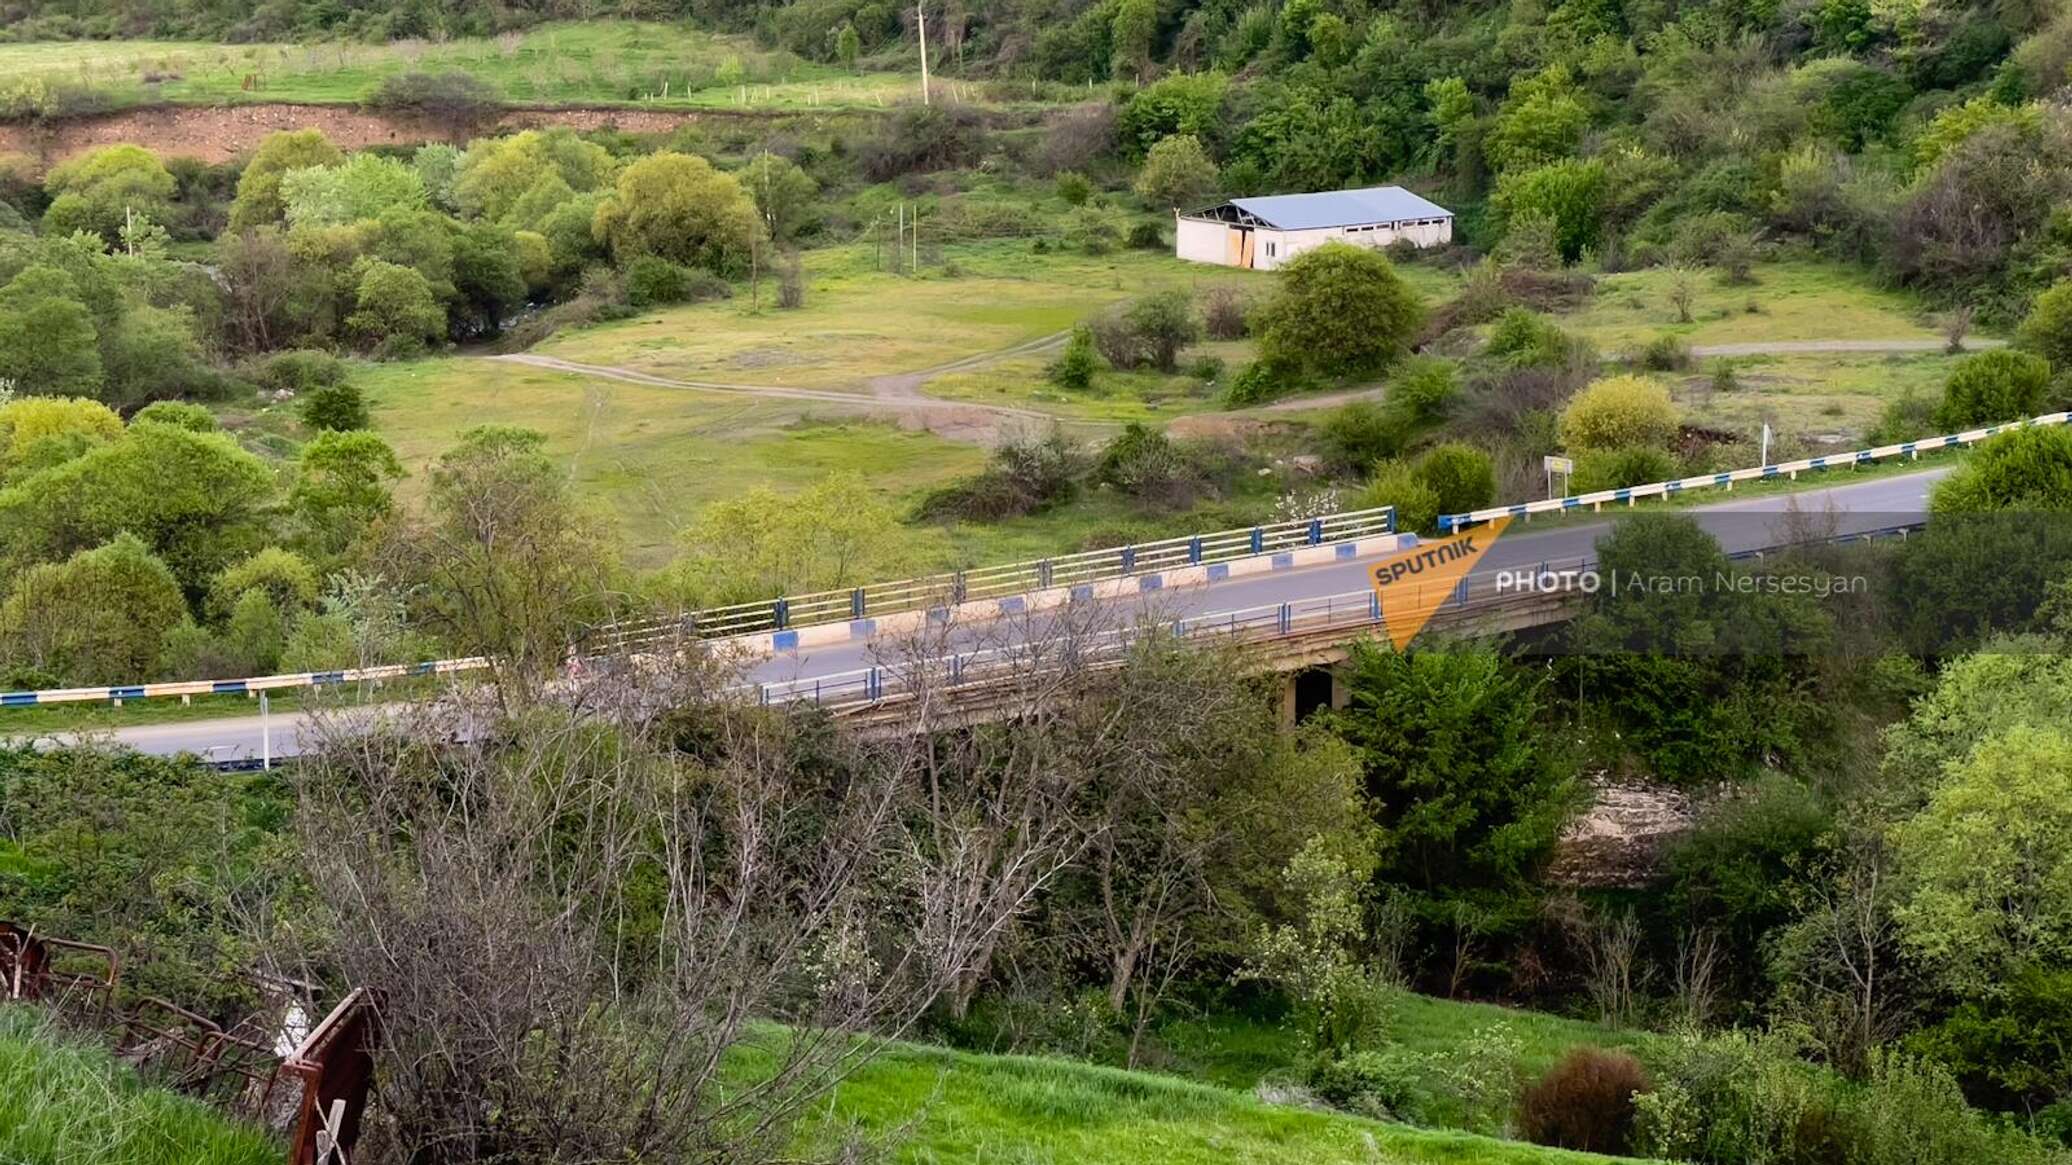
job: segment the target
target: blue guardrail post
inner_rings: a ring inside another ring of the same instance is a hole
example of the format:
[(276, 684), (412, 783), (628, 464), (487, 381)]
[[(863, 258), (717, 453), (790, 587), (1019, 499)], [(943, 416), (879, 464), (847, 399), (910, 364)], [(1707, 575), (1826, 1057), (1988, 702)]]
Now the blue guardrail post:
[(1321, 544), (1323, 539), (1323, 524), (1321, 518), (1313, 518), (1309, 524), (1307, 538), (1308, 544), (1313, 546)]
[(852, 590), (851, 601), (851, 618), (861, 620), (866, 614), (866, 597), (865, 588), (857, 587)]
[(1259, 527), (1253, 527), (1250, 532), (1249, 545), (1251, 553), (1256, 555), (1263, 551), (1263, 530)]
[(1193, 564), (1200, 564), (1203, 554), (1203, 545), (1202, 538), (1197, 535), (1190, 539), (1188, 550), (1188, 563)]
[(1135, 569), (1136, 549), (1133, 545), (1123, 547), (1120, 556), (1120, 566), (1123, 573), (1128, 574)]
[(789, 607), (788, 600), (781, 598), (774, 601), (772, 608), (773, 617), (776, 629), (783, 630), (788, 626)]

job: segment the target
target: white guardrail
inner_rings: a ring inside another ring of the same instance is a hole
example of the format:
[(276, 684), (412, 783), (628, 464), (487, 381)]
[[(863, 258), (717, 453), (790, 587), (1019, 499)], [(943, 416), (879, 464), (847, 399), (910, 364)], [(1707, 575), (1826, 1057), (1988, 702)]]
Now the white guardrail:
[(2072, 412), (2060, 412), (1964, 432), (1832, 455), (1552, 499), (1484, 509), (1461, 514), (1440, 515), (1437, 528), (1443, 534), (1504, 517), (1525, 517), (1535, 514), (1600, 507), (1606, 502), (1631, 504), (1641, 498), (1672, 495), (1687, 490), (1714, 487), (1732, 488), (1733, 483), (1779, 477), (1795, 478), (1801, 472), (1865, 464), (1897, 456), (1913, 457), (1921, 452), (1974, 443), (2006, 431), (2034, 426), (2072, 423)]
[[(956, 594), (955, 581), (963, 578), (966, 598), (1007, 595), (995, 608), (1002, 615), (1020, 610), (1019, 597), (1033, 590), (1066, 590), (1071, 599), (1094, 596), (1092, 581), (1125, 578), (1154, 564), (1202, 564), (1205, 582), (1228, 576), (1233, 558), (1257, 557), (1275, 569), (1288, 569), (1300, 549), (1319, 545), (1365, 553), (1360, 534), (1377, 526), (1393, 531), (1393, 509), (1347, 512), (1307, 521), (1087, 553), (1042, 561), (797, 598), (802, 601), (855, 603), (861, 593), (866, 617), (852, 620), (845, 605), (825, 617), (846, 635), (890, 633), (894, 627), (874, 625), (879, 601), (921, 604), (921, 597), (933, 593), (937, 604)], [(2072, 412), (2060, 412), (1970, 431), (1841, 454), (1439, 517), (1443, 533), (1499, 518), (1578, 509), (1748, 481), (1849, 466), (1971, 443), (2020, 427), (2072, 423)], [(0, 692), (0, 708), (209, 695), (234, 695), (486, 670), (488, 660), (478, 657), (248, 678)], [(612, 647), (639, 647), (643, 634), (655, 642), (688, 629), (683, 620), (657, 620), (614, 627)], [(764, 650), (787, 651), (801, 645), (797, 628), (771, 630), (767, 622), (763, 634), (750, 633)], [(719, 611), (758, 609), (774, 617), (775, 601)], [(899, 609), (918, 613), (948, 608), (913, 604)], [(1257, 616), (1239, 612), (1201, 617), (1207, 620)], [(1140, 581), (1163, 583), (1163, 576), (1147, 573)], [(1315, 601), (1331, 605), (1330, 598), (1295, 604), (1303, 612)], [(851, 678), (860, 685), (869, 668)], [(1233, 535), (1243, 550), (1232, 552)], [(1049, 587), (1031, 586), (1047, 578)]]
[(864, 619), (1143, 574), (1180, 566), (1212, 564), (1302, 547), (1333, 544), (1394, 532), (1394, 507), (1379, 507), (1285, 522), (1095, 550), (1037, 560), (699, 610), (680, 616), (607, 625), (593, 630), (614, 648), (637, 647), (652, 639), (671, 639), (687, 633), (703, 638), (722, 638)]

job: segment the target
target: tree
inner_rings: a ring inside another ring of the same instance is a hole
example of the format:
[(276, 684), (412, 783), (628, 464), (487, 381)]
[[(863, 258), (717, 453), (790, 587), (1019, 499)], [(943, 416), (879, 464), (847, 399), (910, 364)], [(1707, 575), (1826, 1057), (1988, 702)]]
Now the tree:
[(609, 184), (617, 163), (608, 150), (580, 137), (564, 126), (473, 142), (463, 156), (454, 183), (454, 196), (464, 213), (517, 228), (538, 229), (544, 215), (576, 195), (600, 190)]
[(829, 475), (808, 489), (786, 497), (763, 486), (708, 505), (683, 537), (684, 556), (672, 567), (673, 587), (695, 606), (774, 599), (780, 596), (849, 587), (869, 581), (898, 559), (898, 516), (861, 477), (851, 474)]
[(1417, 473), (1412, 465), (1400, 460), (1384, 460), (1376, 464), (1360, 496), (1360, 507), (1367, 508), (1389, 506), (1394, 508), (1396, 529), (1408, 532), (1429, 533), (1433, 528), (1436, 518), (1442, 511), (1437, 493)]
[(1584, 615), (1569, 625), (1575, 692), (1615, 726), (1625, 745), (1667, 782), (1694, 784), (1739, 776), (1758, 761), (1797, 754), (1824, 729), (1824, 706), (1811, 694), (1811, 660), (1834, 638), (1829, 615), (1811, 600), (1811, 585), (1765, 592), (1746, 585), (1713, 537), (1689, 517), (1663, 513), (1641, 513), (1624, 517), (1597, 543), (1597, 572), (1602, 582)]
[(2040, 412), (2049, 386), (2051, 367), (2045, 359), (2022, 352), (1994, 351), (1968, 356), (1955, 368), (1946, 384), (1943, 399), (1935, 421), (1945, 432), (2030, 418)]
[(1153, 367), (1162, 372), (1171, 373), (1177, 370), (1177, 355), (1180, 350), (1199, 341), (1203, 334), (1202, 324), (1194, 310), (1191, 295), (1185, 289), (1170, 289), (1137, 299), (1125, 312), (1124, 320), (1135, 335), (1139, 347)]
[(1910, 887), (1895, 913), (1905, 943), (1932, 971), (1943, 986), (1962, 997), (1989, 995), (2018, 966), (2029, 963), (2062, 964), (2072, 959), (2072, 740), (2062, 728), (2021, 724), (1982, 740), (1967, 757), (1949, 767), (1921, 812), (1902, 824), (1896, 832), (1899, 860)]
[(1576, 262), (1586, 248), (1597, 245), (1601, 238), (1603, 206), (1608, 192), (1607, 174), (1603, 163), (1594, 159), (1588, 161), (1564, 160), (1531, 169), (1507, 171), (1499, 180), (1492, 201), (1501, 222), (1508, 223), (1516, 216), (1542, 215), (1554, 221), (1558, 245), (1564, 261)]
[(309, 531), (312, 541), (326, 553), (341, 553), (367, 527), (390, 516), (393, 510), (391, 483), (405, 476), (403, 468), (391, 446), (370, 431), (321, 431), (299, 451), (288, 497), (289, 508)]
[(1279, 270), (1277, 291), (1263, 310), (1262, 357), (1271, 364), (1336, 378), (1377, 374), (1405, 353), (1425, 314), (1422, 302), (1395, 271), (1385, 256), (1371, 250), (1333, 242), (1302, 253)]
[(835, 51), (837, 59), (845, 70), (854, 72), (860, 51), (860, 39), (853, 24), (844, 22), (837, 34)]
[(36, 565), (20, 574), (0, 609), (0, 639), (8, 655), (76, 683), (136, 682), (152, 677), (163, 633), (186, 616), (186, 603), (173, 573), (136, 536), (125, 534), (98, 548), (79, 552), (62, 563)]
[(1150, 149), (1134, 183), (1135, 192), (1154, 210), (1190, 207), (1199, 203), (1214, 191), (1218, 180), (1216, 167), (1194, 134), (1178, 134), (1162, 139)]
[(45, 229), (58, 236), (81, 230), (93, 232), (109, 242), (117, 242), (131, 212), (164, 221), (177, 185), (157, 156), (140, 146), (124, 144), (104, 148), (54, 167), (45, 180), (45, 191), (54, 199), (45, 214)]
[(198, 590), (227, 561), (258, 548), (260, 508), (272, 493), (273, 477), (266, 464), (221, 433), (196, 433), (174, 425), (131, 425), (120, 439), (27, 477), (0, 493), (0, 567), (60, 559), (131, 532), (170, 566), (183, 585)]
[(1597, 380), (1577, 395), (1563, 410), (1560, 421), (1560, 435), (1565, 447), (1576, 450), (1665, 447), (1672, 443), (1680, 430), (1677, 412), (1666, 387), (1655, 381), (1641, 376), (1623, 375)]
[(391, 211), (425, 210), (430, 202), (422, 176), (408, 163), (370, 153), (360, 153), (339, 164), (292, 169), (281, 176), (279, 190), (287, 222), (293, 227), (338, 226), (378, 218)]
[(469, 431), (431, 468), (427, 522), (396, 533), (402, 544), (393, 549), (411, 579), (424, 584), (424, 616), (456, 649), (489, 657), (500, 700), (507, 709), (528, 702), (551, 673), (562, 667), (582, 627), (602, 621), (609, 607), (617, 565), (615, 548), (593, 517), (578, 507), (565, 472), (544, 452), (545, 436), (531, 430), (485, 425)]
[(446, 331), (446, 314), (440, 306), (428, 281), (417, 270), (378, 259), (362, 259), (355, 264), (356, 310), (344, 320), (347, 328), (364, 344), (388, 356), (409, 356), (444, 338)]
[(818, 183), (790, 160), (765, 151), (755, 156), (741, 172), (740, 182), (753, 202), (768, 237), (779, 243), (790, 242), (817, 219), (816, 201), (819, 191)]
[(1589, 114), (1575, 93), (1568, 69), (1556, 64), (1538, 75), (1513, 82), (1508, 98), (1496, 118), (1486, 146), (1490, 158), (1500, 170), (1522, 170), (1562, 161), (1574, 153), (1589, 122)]
[(10, 380), (26, 395), (97, 397), (102, 381), (102, 365), (95, 322), (87, 307), (78, 301), (78, 286), (68, 274), (50, 265), (32, 265), (17, 273), (0, 291), (0, 376)]
[(318, 602), (319, 582), (316, 568), (303, 556), (279, 547), (267, 547), (240, 561), (225, 567), (210, 582), (207, 599), (209, 612), (219, 619), (225, 619), (248, 592), (261, 592), (277, 611), (284, 613), (298, 612), (314, 608)]
[(1352, 745), (1364, 770), (1366, 795), (1383, 833), (1380, 879), (1409, 887), (1428, 922), (1442, 922), (1451, 912), (1441, 904), (1457, 898), (1503, 900), (1525, 892), (1569, 812), (1576, 790), (1572, 779), (1549, 750), (1538, 723), (1544, 680), (1488, 648), (1463, 646), (1405, 653), (1361, 642), (1354, 646), (1343, 675), (1349, 700), (1345, 710), (1322, 714), (1325, 727)]
[(236, 197), (231, 207), (229, 225), (232, 232), (242, 232), (259, 226), (282, 223), (287, 211), (280, 192), (283, 176), (292, 170), (339, 165), (345, 158), (320, 130), (277, 131), (264, 138), (240, 175)]
[(456, 297), (451, 306), (455, 333), (464, 336), (500, 336), (503, 323), (524, 306), (528, 287), (520, 268), (520, 253), (514, 233), (504, 227), (486, 223), (469, 223), (453, 232), (453, 281)]
[(1114, 7), (1110, 35), (1112, 54), (1109, 66), (1109, 75), (1116, 80), (1140, 80), (1149, 71), (1158, 17), (1155, 0), (1120, 0)]
[(1229, 77), (1214, 70), (1197, 73), (1170, 73), (1137, 91), (1122, 109), (1115, 128), (1129, 155), (1147, 153), (1163, 140), (1181, 136), (1196, 138), (1198, 145), (1223, 129), (1223, 106), (1229, 91)]
[(99, 396), (116, 408), (131, 408), (148, 401), (209, 394), (219, 380), (204, 359), (189, 309), (168, 310), (141, 303), (128, 304), (118, 322), (102, 334), (103, 386)]
[(754, 206), (733, 177), (716, 170), (702, 158), (663, 151), (641, 158), (620, 172), (614, 190), (597, 207), (592, 230), (622, 264), (640, 255), (651, 255), (724, 274), (743, 269), (763, 231)]
[(2072, 280), (2061, 280), (2037, 296), (2018, 329), (2018, 339), (2022, 346), (2040, 356), (2054, 368), (2072, 368)]

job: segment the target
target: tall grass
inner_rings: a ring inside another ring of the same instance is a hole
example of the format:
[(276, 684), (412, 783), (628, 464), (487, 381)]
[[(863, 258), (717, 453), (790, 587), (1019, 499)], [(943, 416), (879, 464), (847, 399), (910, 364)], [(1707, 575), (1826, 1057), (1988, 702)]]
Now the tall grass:
[(0, 1161), (12, 1165), (278, 1165), (285, 1157), (280, 1147), (261, 1131), (238, 1125), (194, 1100), (146, 1086), (105, 1052), (55, 1031), (44, 1014), (25, 1005), (0, 1006)]

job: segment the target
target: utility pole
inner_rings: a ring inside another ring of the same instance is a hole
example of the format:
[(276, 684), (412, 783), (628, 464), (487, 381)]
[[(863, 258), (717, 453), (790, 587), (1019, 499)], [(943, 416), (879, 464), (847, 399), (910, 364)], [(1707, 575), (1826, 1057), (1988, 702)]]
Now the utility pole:
[(920, 55), (921, 79), (921, 93), (924, 106), (930, 104), (930, 93), (925, 18), (925, 10), (922, 0), (917, 0), (916, 8)]

